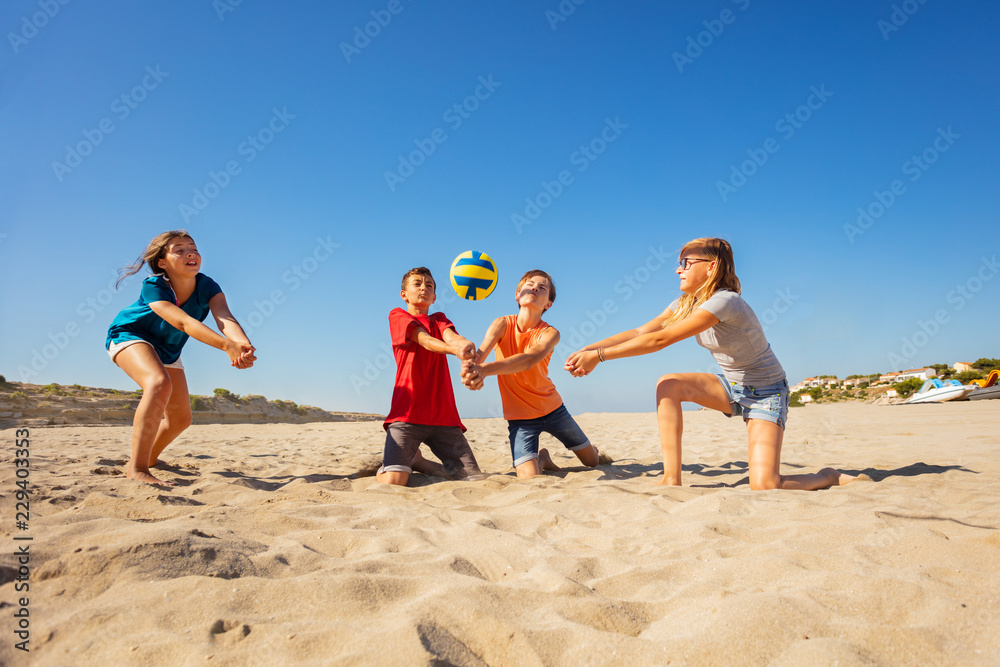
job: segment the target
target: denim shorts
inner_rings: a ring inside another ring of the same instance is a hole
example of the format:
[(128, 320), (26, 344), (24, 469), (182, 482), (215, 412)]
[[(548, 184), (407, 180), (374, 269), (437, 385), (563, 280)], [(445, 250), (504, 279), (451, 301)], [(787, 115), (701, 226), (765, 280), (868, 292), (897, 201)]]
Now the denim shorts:
[(742, 385), (729, 381), (722, 375), (716, 375), (727, 394), (731, 407), (731, 413), (727, 417), (742, 415), (745, 421), (752, 419), (760, 419), (774, 423), (784, 429), (786, 422), (790, 397), (790, 393), (787, 380), (783, 380), (779, 383), (761, 387)]
[(575, 451), (583, 449), (590, 445), (590, 441), (563, 405), (552, 412), (539, 418), (523, 420), (508, 420), (508, 427), (511, 450), (514, 467), (538, 457), (539, 437), (542, 432), (548, 433), (560, 441), (568, 450)]

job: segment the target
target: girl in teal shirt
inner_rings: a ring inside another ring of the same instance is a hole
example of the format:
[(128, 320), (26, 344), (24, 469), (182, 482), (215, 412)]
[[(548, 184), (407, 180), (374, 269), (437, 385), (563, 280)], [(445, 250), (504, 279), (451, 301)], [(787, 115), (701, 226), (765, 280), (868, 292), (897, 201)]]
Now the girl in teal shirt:
[[(255, 350), (244, 331), (231, 313), (222, 290), (214, 280), (200, 273), (201, 256), (193, 239), (183, 229), (163, 233), (154, 238), (137, 261), (122, 271), (120, 282), (147, 265), (154, 274), (144, 280), (139, 299), (118, 314), (109, 328), (106, 347), (112, 360), (142, 388), (142, 397), (134, 415), (131, 456), (126, 473), (129, 478), (152, 484), (173, 485), (154, 476), (150, 471), (164, 448), (191, 424), (190, 398), (180, 353), (189, 336), (226, 352), (233, 367), (242, 369), (250, 368), (256, 359)], [(210, 311), (214, 317), (222, 336), (202, 323)]]

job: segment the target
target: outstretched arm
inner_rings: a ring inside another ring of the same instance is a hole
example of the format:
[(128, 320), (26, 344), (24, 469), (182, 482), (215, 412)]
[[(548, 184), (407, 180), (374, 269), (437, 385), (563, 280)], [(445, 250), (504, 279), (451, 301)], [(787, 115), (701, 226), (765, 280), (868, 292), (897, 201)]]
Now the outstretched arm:
[(174, 327), (201, 342), (226, 352), (234, 366), (244, 353), (253, 351), (253, 347), (247, 342), (235, 341), (219, 334), (189, 315), (175, 304), (167, 301), (157, 301), (149, 304), (151, 309), (163, 319)]
[(462, 360), (474, 360), (476, 355), (476, 349), (475, 344), (459, 334), (453, 328), (449, 328), (442, 331), (442, 336), (447, 344), (451, 346), (454, 351), (453, 354)]
[(461, 359), (473, 358), (475, 351), (475, 345), (450, 328), (441, 333), (443, 340), (430, 335), (421, 325), (414, 324), (409, 328), (408, 337), (422, 347), (432, 352), (443, 354), (452, 354)]
[(498, 317), (490, 325), (478, 350), (474, 361), (481, 364), (490, 354), (498, 342), (504, 335), (506, 331), (507, 321), (505, 317)]
[[(661, 326), (658, 330), (640, 334), (627, 341), (606, 347), (602, 346), (605, 360), (643, 355), (658, 351), (674, 343), (696, 335), (719, 323), (719, 319), (707, 310), (698, 309), (682, 320), (666, 326)], [(575, 377), (580, 377), (591, 372), (600, 361), (597, 351), (587, 350), (573, 354), (576, 358), (572, 368), (567, 359), (567, 368)]]
[(555, 328), (549, 327), (539, 337), (537, 341), (523, 352), (508, 357), (503, 360), (479, 364), (480, 374), (485, 377), (493, 375), (503, 375), (512, 374), (528, 370), (544, 359), (547, 355), (553, 351), (560, 339), (560, 334)]
[(644, 334), (660, 330), (664, 327), (664, 322), (674, 313), (669, 306), (659, 315), (648, 322), (636, 328), (619, 333), (587, 346), (569, 355), (565, 363), (565, 369), (575, 376), (581, 376), (576, 371), (582, 358), (582, 353), (588, 351), (595, 351), (601, 348), (606, 348), (624, 343)]
[(247, 335), (229, 309), (225, 294), (220, 292), (210, 299), (209, 306), (220, 332), (226, 337), (232, 341), (245, 343), (251, 346), (251, 350), (247, 353), (242, 354), (240, 358), (233, 365), (240, 369), (250, 368), (256, 360), (255, 351)]
[(531, 368), (544, 359), (553, 351), (560, 339), (560, 334), (555, 328), (549, 327), (540, 335), (538, 340), (524, 351), (501, 360), (487, 363), (475, 363), (467, 361), (463, 364), (462, 375), (463, 384), (473, 390), (482, 388), (484, 379), (491, 375), (505, 375), (519, 373)]

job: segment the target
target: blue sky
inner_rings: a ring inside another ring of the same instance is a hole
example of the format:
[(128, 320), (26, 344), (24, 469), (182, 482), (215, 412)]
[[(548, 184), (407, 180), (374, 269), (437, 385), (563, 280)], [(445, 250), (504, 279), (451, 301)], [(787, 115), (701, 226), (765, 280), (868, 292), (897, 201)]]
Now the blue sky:
[[(563, 333), (550, 372), (571, 411), (651, 411), (656, 378), (667, 372), (716, 370), (709, 353), (688, 340), (652, 356), (604, 364), (590, 377), (576, 380), (560, 368), (566, 355), (581, 345), (648, 321), (677, 296), (676, 251), (692, 237), (721, 236), (732, 242), (743, 287), (792, 383), (809, 375), (877, 372), (996, 356), (1000, 323), (999, 126), (1000, 6), (978, 2), (762, 2), (746, 0), (687, 3), (529, 2), (433, 3), (416, 0), (286, 4), (255, 2), (98, 3), (11, 0), (0, 11), (0, 267), (0, 373), (13, 380), (135, 388), (103, 351), (107, 325), (138, 293), (139, 277), (110, 290), (116, 268), (129, 264), (157, 232), (186, 227), (203, 250), (203, 271), (218, 281), (258, 350), (259, 363), (249, 372), (231, 369), (223, 353), (191, 340), (183, 356), (192, 393), (210, 393), (215, 386), (337, 410), (387, 411), (395, 372), (388, 351), (387, 313), (399, 304), (399, 277), (412, 266), (427, 265), (438, 279), (439, 307), (477, 344), (492, 318), (513, 312), (516, 280), (527, 269), (542, 268), (554, 275), (559, 298), (546, 319)], [(500, 268), (500, 285), (487, 300), (465, 303), (446, 284), (453, 257), (471, 249), (489, 252)], [(480, 393), (455, 388), (463, 416), (499, 415), (499, 398), (493, 381)]]

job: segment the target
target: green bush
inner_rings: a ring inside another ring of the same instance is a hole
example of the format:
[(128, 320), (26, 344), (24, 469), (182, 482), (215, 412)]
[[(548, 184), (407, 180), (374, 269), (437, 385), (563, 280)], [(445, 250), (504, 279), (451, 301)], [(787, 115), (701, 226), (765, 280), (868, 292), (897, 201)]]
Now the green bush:
[(271, 403), (280, 409), (285, 411), (292, 412), (299, 415), (305, 415), (307, 411), (304, 407), (298, 405), (292, 401), (286, 401), (277, 399), (271, 402)]
[(1000, 359), (981, 358), (971, 364), (973, 367), (981, 371), (987, 372), (993, 369), (1000, 368)]
[(914, 392), (920, 389), (924, 382), (924, 380), (919, 378), (912, 378), (896, 383), (891, 387), (896, 390), (899, 397), (906, 398), (910, 396)]
[(985, 374), (978, 371), (965, 371), (954, 375), (954, 379), (958, 380), (963, 384), (969, 384), (972, 380), (985, 378)]
[(790, 395), (790, 399), (789, 403), (790, 407), (803, 407), (804, 405), (800, 400), (801, 395), (804, 393), (804, 389), (803, 391), (798, 391)]
[(27, 400), (29, 396), (22, 391), (16, 391), (11, 394), (11, 399), (23, 400)]
[(192, 411), (206, 411), (210, 409), (209, 404), (205, 401), (203, 397), (191, 395), (190, 398), (190, 402)]
[(61, 386), (55, 383), (51, 383), (51, 384), (44, 386), (43, 390), (47, 393), (60, 396), (65, 396), (69, 394), (61, 388)]
[(241, 403), (241, 397), (237, 394), (233, 393), (227, 389), (223, 388), (217, 388), (213, 390), (216, 397), (231, 401), (235, 403)]
[(811, 387), (807, 392), (813, 399), (814, 401), (818, 401), (823, 395), (823, 391), (821, 387)]
[(927, 367), (929, 368), (933, 368), (940, 379), (948, 379), (954, 374), (955, 370), (946, 364), (932, 364)]

